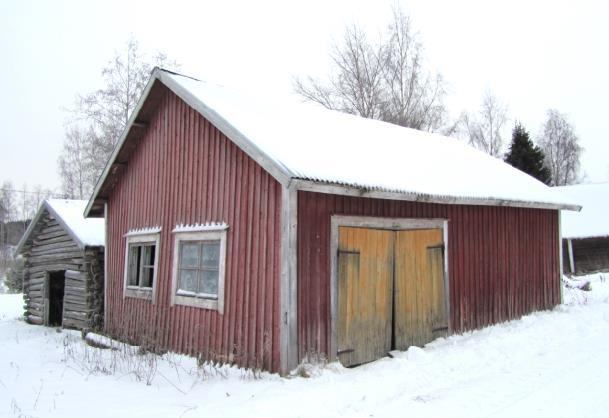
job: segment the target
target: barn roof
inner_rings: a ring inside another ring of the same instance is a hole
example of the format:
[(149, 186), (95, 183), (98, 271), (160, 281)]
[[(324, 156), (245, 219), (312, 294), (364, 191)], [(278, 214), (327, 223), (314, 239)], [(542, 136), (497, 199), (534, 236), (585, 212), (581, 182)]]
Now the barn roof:
[(575, 185), (558, 187), (554, 188), (566, 197), (580, 202), (583, 206), (582, 210), (578, 213), (572, 212), (562, 212), (561, 227), (563, 238), (570, 238), (572, 239), (579, 238), (605, 237), (609, 236), (609, 217), (607, 216), (609, 209), (609, 182), (605, 183)]
[(275, 99), (238, 93), (227, 88), (156, 68), (150, 81), (96, 188), (87, 208), (87, 215), (101, 216), (113, 176), (117, 174), (128, 158), (129, 140), (142, 135), (155, 98), (160, 96), (159, 85), (164, 85), (211, 122), (285, 186), (295, 179), (350, 187), (366, 191), (379, 191), (392, 193), (408, 200), (422, 200), (443, 203), (501, 205), (578, 210), (579, 206), (540, 182), (508, 165), (458, 140), (327, 109), (299, 102), (292, 98)]
[(46, 212), (50, 213), (81, 249), (87, 246), (103, 246), (105, 243), (105, 227), (103, 219), (87, 219), (82, 215), (87, 205), (87, 200), (49, 199), (44, 201), (17, 246), (15, 254), (21, 253), (24, 245), (33, 238), (32, 236), (37, 224), (44, 214)]

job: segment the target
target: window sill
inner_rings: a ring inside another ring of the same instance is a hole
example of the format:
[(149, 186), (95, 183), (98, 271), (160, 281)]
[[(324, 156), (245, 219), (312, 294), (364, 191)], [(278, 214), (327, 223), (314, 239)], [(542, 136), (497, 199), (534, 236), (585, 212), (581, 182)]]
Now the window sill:
[(153, 297), (153, 293), (152, 288), (150, 288), (126, 287), (124, 294), (125, 297), (129, 297), (134, 298), (143, 299), (152, 301)]
[(181, 305), (193, 307), (201, 308), (205, 309), (218, 310), (218, 300), (191, 296), (183, 296), (176, 294), (173, 301), (175, 305)]

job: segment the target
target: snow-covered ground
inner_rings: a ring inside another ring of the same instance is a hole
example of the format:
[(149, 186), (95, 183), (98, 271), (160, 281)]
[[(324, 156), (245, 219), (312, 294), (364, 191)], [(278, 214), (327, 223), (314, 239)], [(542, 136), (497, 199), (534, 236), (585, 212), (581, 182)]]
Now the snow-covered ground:
[(416, 347), (358, 368), (346, 369), (337, 364), (313, 367), (307, 371), (310, 377), (285, 378), (227, 367), (197, 367), (195, 359), (170, 353), (161, 357), (137, 353), (137, 348), (122, 346), (120, 350), (104, 350), (85, 345), (78, 332), (27, 325), (20, 319), (22, 304), (21, 295), (0, 294), (0, 416), (69, 417), (230, 417), (234, 416), (313, 417), (389, 417), (402, 416), (425, 417), (605, 417), (609, 415), (609, 280), (598, 274), (591, 276), (592, 292), (565, 288), (565, 303), (552, 311), (536, 313), (519, 320), (433, 342), (422, 349)]

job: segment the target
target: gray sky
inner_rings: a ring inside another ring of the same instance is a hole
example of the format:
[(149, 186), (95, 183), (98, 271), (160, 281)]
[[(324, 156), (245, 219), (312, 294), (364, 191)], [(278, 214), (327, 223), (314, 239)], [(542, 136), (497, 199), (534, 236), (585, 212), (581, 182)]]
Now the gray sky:
[[(124, 46), (131, 33), (138, 40), (143, 51), (162, 51), (182, 64), (181, 72), (204, 79), (250, 90), (272, 90), (276, 93), (291, 93), (294, 75), (325, 75), (329, 68), (328, 52), (334, 40), (340, 39), (346, 24), (357, 23), (365, 27), (372, 36), (381, 32), (389, 18), (394, 1), (315, 0), (266, 2), (262, 1), (135, 2), (117, 1), (3, 1), (0, 17), (0, 50), (4, 54), (1, 68), (2, 98), (0, 102), (0, 182), (11, 179), (17, 186), (38, 184), (58, 189), (57, 161), (62, 144), (67, 113), (63, 110), (73, 105), (75, 97), (101, 87), (101, 68)], [(589, 181), (597, 182), (609, 180), (609, 103), (609, 1), (523, 1), (497, 2), (466, 0), (458, 1), (400, 1), (421, 34), (430, 68), (440, 71), (449, 84), (447, 103), (454, 118), (463, 110), (477, 110), (484, 90), (489, 89), (509, 106), (510, 118), (522, 121), (533, 137), (537, 135), (548, 108), (555, 108), (566, 114), (573, 125), (585, 150), (581, 163)]]

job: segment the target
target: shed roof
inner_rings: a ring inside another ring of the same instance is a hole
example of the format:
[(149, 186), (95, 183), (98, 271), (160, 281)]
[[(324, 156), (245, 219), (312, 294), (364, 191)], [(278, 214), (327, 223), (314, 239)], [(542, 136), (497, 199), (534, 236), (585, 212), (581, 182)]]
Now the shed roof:
[(505, 163), (482, 152), (458, 140), (323, 108), (316, 105), (298, 102), (293, 98), (276, 99), (237, 93), (227, 88), (156, 68), (132, 118), (98, 184), (87, 209), (87, 214), (94, 208), (92, 215), (101, 215), (100, 201), (109, 179), (117, 169), (112, 167), (130, 135), (131, 125), (141, 126), (138, 112), (146, 113), (146, 97), (153, 96), (155, 82), (163, 84), (210, 121), (283, 184), (287, 185), (293, 179), (301, 179), (319, 183), (342, 185), (365, 190), (383, 191), (406, 196), (408, 200), (423, 200), (456, 203), (509, 205), (572, 209), (579, 209), (578, 205), (540, 182)]
[(558, 187), (554, 188), (568, 198), (579, 201), (583, 206), (582, 210), (577, 213), (563, 211), (561, 219), (561, 229), (563, 238), (569, 238), (573, 239), (580, 238), (605, 237), (609, 237), (609, 183), (585, 184)]
[(103, 219), (88, 219), (82, 216), (88, 202), (84, 200), (48, 199), (43, 202), (31, 223), (21, 239), (14, 253), (19, 254), (22, 250), (24, 245), (32, 238), (31, 236), (36, 227), (36, 225), (46, 211), (53, 216), (81, 249), (87, 246), (103, 246), (105, 243), (105, 227)]

